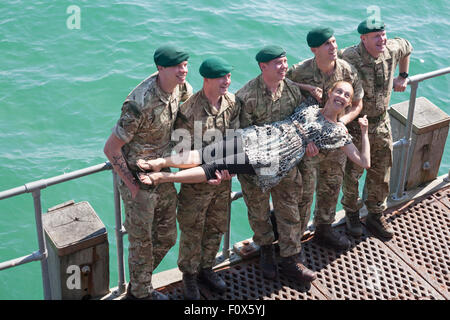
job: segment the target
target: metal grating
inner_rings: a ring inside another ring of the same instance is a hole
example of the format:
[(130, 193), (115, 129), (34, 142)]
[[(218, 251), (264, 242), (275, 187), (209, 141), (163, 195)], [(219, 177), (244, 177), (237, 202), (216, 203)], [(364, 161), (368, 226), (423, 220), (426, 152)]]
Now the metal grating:
[(208, 299), (243, 300), (289, 300), (323, 299), (327, 298), (315, 288), (309, 285), (305, 286), (295, 282), (281, 275), (275, 280), (268, 280), (263, 277), (262, 272), (259, 266), (259, 257), (230, 267), (218, 271), (227, 284), (229, 288), (225, 294), (221, 296), (211, 292), (204, 295)]
[(385, 243), (388, 247), (399, 255), (435, 288), (448, 299), (450, 298), (450, 247), (450, 208), (443, 204), (449, 199), (450, 193), (450, 189), (442, 190), (434, 195), (429, 195), (401, 210), (391, 210), (386, 213), (387, 220), (393, 228), (395, 232), (393, 239)]
[(450, 187), (448, 187), (443, 189), (442, 189), (433, 194), (433, 195), (437, 200), (441, 202), (445, 205), (450, 209)]
[[(450, 187), (397, 208), (391, 209), (384, 214), (395, 232), (393, 239), (385, 241), (373, 237), (365, 227), (363, 235), (360, 239), (349, 238), (352, 242), (351, 248), (346, 251), (337, 252), (320, 247), (310, 240), (303, 243), (306, 265), (318, 273), (318, 278), (307, 287), (281, 275), (274, 281), (264, 279), (258, 263), (259, 257), (244, 261), (238, 264), (225, 267), (217, 271), (229, 286), (225, 294), (219, 295), (202, 286), (200, 287), (202, 298), (210, 300), (313, 300), (333, 299), (384, 300), (398, 299), (417, 300), (423, 299), (432, 300), (449, 299), (450, 277), (450, 249)], [(159, 289), (169, 295), (171, 299), (183, 299), (182, 283), (178, 282)], [(335, 227), (335, 232), (345, 233), (345, 225)]]
[[(407, 300), (427, 299), (434, 300), (443, 298), (440, 294), (424, 280), (417, 276), (416, 272), (387, 247), (379, 239), (369, 236), (368, 231), (364, 230), (363, 236), (359, 239), (350, 238), (352, 245), (350, 249), (346, 251), (337, 252), (323, 248), (310, 241), (304, 247), (308, 267), (318, 272), (318, 280), (314, 284), (320, 290), (334, 299), (369, 300), (392, 300), (396, 299)], [(346, 230), (344, 225), (335, 228), (335, 232), (342, 233)]]

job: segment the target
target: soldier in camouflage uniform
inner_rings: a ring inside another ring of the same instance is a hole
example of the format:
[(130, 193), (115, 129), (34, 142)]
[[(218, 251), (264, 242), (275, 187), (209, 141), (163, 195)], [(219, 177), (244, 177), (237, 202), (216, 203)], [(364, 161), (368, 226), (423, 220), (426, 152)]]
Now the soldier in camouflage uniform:
[[(344, 235), (340, 236), (334, 232), (331, 226), (335, 218), (336, 207), (344, 174), (346, 157), (342, 149), (321, 150), (316, 157), (304, 157), (298, 166), (303, 180), (303, 195), (299, 205), (299, 211), (303, 223), (301, 231), (304, 231), (310, 218), (314, 189), (316, 187), (316, 204), (314, 214), (314, 224), (316, 228), (314, 240), (322, 245), (336, 249), (345, 249), (350, 246), (350, 242)], [(330, 28), (319, 27), (311, 30), (307, 36), (307, 42), (315, 57), (303, 61), (293, 65), (288, 71), (286, 77), (300, 84), (303, 94), (312, 95), (318, 99), (322, 108), (327, 98), (327, 92), (335, 82), (343, 80), (352, 84), (354, 93), (351, 110), (347, 110), (347, 114), (340, 117), (339, 121), (345, 124), (356, 118), (362, 107), (363, 88), (356, 69), (344, 60), (337, 58), (337, 46), (334, 31)]]
[(151, 280), (153, 272), (168, 251), (176, 243), (176, 213), (177, 195), (173, 183), (147, 188), (142, 187), (135, 176), (135, 172), (138, 168), (135, 162), (139, 159), (150, 159), (169, 155), (171, 134), (178, 110), (180, 101), (186, 100), (192, 93), (192, 87), (186, 82), (188, 54), (172, 46), (162, 46), (155, 51), (154, 58), (158, 71), (140, 83), (127, 97), (122, 107), (121, 115), (105, 145), (104, 151), (113, 168), (120, 178), (119, 189), (124, 205), (126, 218), (124, 224), (128, 233), (129, 247), (129, 262), (130, 281), (127, 291), (127, 297), (133, 299), (168, 299), (165, 295), (153, 289)]
[[(211, 185), (206, 183), (194, 184), (181, 184), (177, 217), (181, 233), (180, 238), (178, 265), (183, 274), (184, 293), (185, 299), (196, 300), (200, 298), (197, 282), (197, 275), (199, 280), (218, 292), (223, 293), (226, 289), (226, 284), (217, 274), (212, 271), (223, 234), (228, 230), (228, 208), (230, 204), (231, 181), (224, 181), (218, 185)], [(234, 94), (227, 91), (231, 81), (231, 66), (221, 58), (212, 57), (205, 60), (200, 67), (200, 73), (204, 78), (203, 88), (195, 94), (181, 106), (175, 126), (176, 129), (187, 129), (192, 143), (190, 147), (194, 149), (194, 139), (201, 140), (202, 144), (195, 147), (202, 148), (210, 144), (211, 140), (206, 137), (205, 133), (212, 134), (219, 142), (227, 133), (227, 129), (239, 129), (239, 123), (240, 103), (236, 102)]]
[[(353, 65), (358, 71), (363, 83), (364, 94), (362, 115), (367, 115), (369, 122), (369, 135), (372, 167), (367, 171), (365, 186), (367, 197), (364, 201), (368, 211), (366, 226), (375, 234), (379, 236), (389, 238), (393, 236), (393, 230), (387, 225), (382, 214), (386, 207), (386, 202), (389, 192), (390, 171), (392, 164), (392, 138), (389, 117), (387, 113), (392, 89), (394, 85), (394, 91), (404, 91), (406, 87), (409, 67), (409, 58), (412, 51), (412, 45), (405, 39), (397, 38), (387, 40), (384, 23), (380, 21), (370, 21), (364, 20), (358, 27), (361, 40), (359, 44), (343, 50), (342, 57)], [(342, 204), (346, 212), (347, 224), (350, 229), (360, 227), (359, 216), (359, 210), (362, 206), (362, 202), (359, 198), (358, 185), (358, 180), (363, 173), (363, 169), (347, 161), (344, 180)], [(354, 138), (353, 142), (358, 148), (360, 145), (360, 135), (357, 129), (357, 124), (353, 121), (347, 125), (349, 132)], [(398, 64), (399, 68), (399, 76), (394, 79), (394, 73)]]
[[(301, 223), (298, 208), (298, 203), (302, 188), (300, 175), (297, 168), (293, 168), (281, 181), (278, 185), (266, 192), (262, 192), (256, 183), (256, 176), (246, 175), (237, 175), (241, 184), (244, 200), (248, 209), (249, 223), (254, 233), (253, 240), (261, 247), (260, 256), (260, 265), (266, 278), (272, 279), (276, 277), (277, 270), (273, 255), (273, 248), (272, 244), (275, 240), (273, 228), (270, 218), (269, 200), (271, 195), (273, 203), (279, 237), (278, 242), (282, 259), (282, 272), (303, 281), (311, 281), (316, 277), (315, 273), (307, 269), (300, 263), (299, 256), (301, 248)], [(294, 110), (302, 100), (300, 89), (290, 80), (285, 78), (288, 65), (284, 50), (277, 46), (267, 46), (258, 52), (256, 58), (262, 72), (259, 76), (245, 84), (236, 94), (242, 104), (241, 108), (240, 123), (242, 128), (252, 125), (260, 125), (284, 119), (292, 114)]]

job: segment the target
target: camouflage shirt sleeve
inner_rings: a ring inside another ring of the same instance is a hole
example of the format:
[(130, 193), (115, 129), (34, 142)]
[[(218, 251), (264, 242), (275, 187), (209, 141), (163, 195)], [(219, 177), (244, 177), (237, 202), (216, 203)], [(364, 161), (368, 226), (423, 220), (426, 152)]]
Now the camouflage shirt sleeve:
[(235, 130), (240, 128), (240, 121), (241, 105), (241, 101), (239, 98), (235, 97), (235, 107), (232, 114), (230, 118), (229, 128)]
[(245, 128), (253, 124), (252, 115), (254, 112), (254, 107), (255, 107), (253, 103), (246, 101), (244, 94), (240, 91), (239, 90), (236, 94), (236, 101), (239, 101), (240, 107), (240, 114), (239, 116), (240, 128)]
[(353, 81), (352, 85), (354, 89), (354, 92), (353, 101), (357, 101), (362, 99), (364, 96), (364, 92), (362, 83), (361, 78), (357, 70), (354, 66), (349, 63), (350, 67), (351, 67), (351, 71), (353, 75)]
[(135, 101), (126, 100), (123, 105), (121, 115), (114, 128), (113, 129), (113, 133), (120, 139), (126, 143), (131, 141), (138, 130), (140, 126), (141, 122), (143, 118), (142, 113)]
[(413, 50), (413, 48), (411, 44), (408, 40), (401, 38), (393, 38), (395, 39), (391, 39), (392, 44), (392, 48), (396, 53), (398, 61), (399, 60), (411, 54)]
[(179, 85), (180, 95), (180, 102), (184, 102), (190, 98), (193, 94), (193, 89), (191, 85), (186, 81), (184, 82), (186, 83)]
[(190, 130), (192, 127), (193, 120), (192, 119), (192, 100), (194, 100), (194, 96), (192, 96), (184, 102), (180, 107), (178, 111), (176, 121), (175, 119), (174, 129), (185, 129)]

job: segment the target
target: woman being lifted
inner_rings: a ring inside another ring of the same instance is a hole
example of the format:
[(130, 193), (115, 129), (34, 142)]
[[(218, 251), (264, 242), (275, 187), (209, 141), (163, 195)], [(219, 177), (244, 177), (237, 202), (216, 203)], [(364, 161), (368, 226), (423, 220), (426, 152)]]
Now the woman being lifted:
[[(353, 89), (350, 83), (344, 81), (340, 81), (335, 83), (328, 93), (328, 99), (324, 107), (320, 109), (315, 100), (311, 98), (304, 100), (291, 116), (284, 120), (260, 126), (250, 126), (239, 131), (234, 135), (225, 137), (222, 141), (211, 144), (203, 150), (194, 150), (175, 154), (169, 157), (147, 160), (138, 160), (137, 164), (144, 172), (138, 173), (138, 177), (141, 182), (148, 185), (155, 185), (167, 182), (192, 183), (200, 183), (216, 179), (216, 174), (226, 169), (231, 174), (241, 173), (257, 175), (258, 184), (263, 191), (268, 190), (279, 182), (301, 159), (304, 155), (308, 145), (311, 141), (320, 149), (342, 148), (349, 159), (365, 169), (370, 168), (370, 149), (368, 135), (368, 121), (366, 116), (358, 119), (362, 135), (362, 147), (360, 152), (352, 142), (351, 137), (344, 126), (338, 122), (339, 115), (344, 113), (346, 108), (352, 101)], [(176, 172), (159, 172), (164, 167), (171, 167), (187, 169)]]

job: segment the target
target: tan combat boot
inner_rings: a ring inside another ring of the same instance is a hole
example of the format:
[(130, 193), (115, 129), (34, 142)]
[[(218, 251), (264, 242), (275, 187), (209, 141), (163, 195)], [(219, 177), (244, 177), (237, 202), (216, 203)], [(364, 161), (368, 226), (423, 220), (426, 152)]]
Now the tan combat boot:
[(393, 229), (388, 225), (382, 213), (371, 213), (369, 212), (366, 219), (366, 226), (371, 232), (377, 236), (384, 238), (388, 238), (389, 239), (393, 237), (394, 233)]
[(338, 250), (346, 250), (351, 246), (351, 242), (344, 235), (340, 235), (334, 232), (334, 231), (330, 224), (321, 224), (316, 226), (313, 240), (320, 245), (331, 249)]
[(282, 257), (281, 264), (281, 272), (285, 275), (294, 279), (302, 283), (311, 282), (317, 278), (316, 272), (309, 269), (301, 263), (300, 257), (298, 254), (288, 257)]

